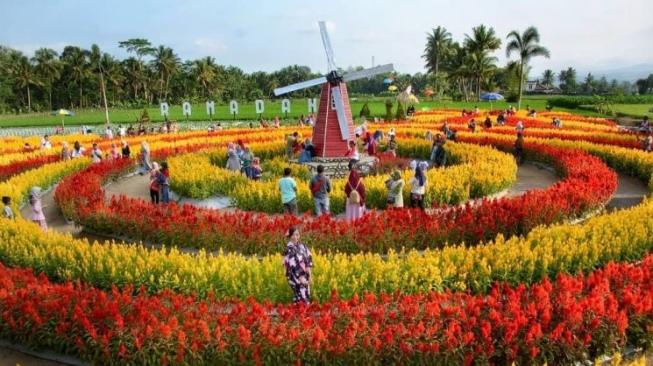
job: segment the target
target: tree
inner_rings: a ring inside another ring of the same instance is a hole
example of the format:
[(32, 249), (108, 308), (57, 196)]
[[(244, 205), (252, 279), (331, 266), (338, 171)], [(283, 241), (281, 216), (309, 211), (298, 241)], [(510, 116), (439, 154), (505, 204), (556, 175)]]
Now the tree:
[(89, 56), (90, 61), (90, 65), (91, 70), (99, 75), (100, 95), (101, 93), (104, 108), (105, 112), (105, 123), (108, 124), (110, 123), (106, 93), (106, 89), (104, 79), (104, 71), (102, 63), (102, 54), (100, 50), (98, 45), (92, 44)]
[(142, 60), (143, 56), (152, 55), (155, 51), (154, 47), (152, 47), (150, 42), (146, 39), (138, 38), (133, 38), (126, 41), (119, 42), (119, 48), (125, 48), (128, 53), (135, 53), (138, 59)]
[(53, 110), (52, 97), (53, 82), (61, 76), (62, 64), (58, 59), (58, 55), (54, 50), (47, 48), (41, 48), (35, 51), (35, 55), (32, 59), (36, 64), (35, 70), (40, 78), (46, 82), (42, 83), (47, 87), (49, 109)]
[(647, 94), (652, 91), (653, 91), (653, 74), (651, 74), (646, 78), (638, 79), (635, 84), (637, 88), (638, 93), (644, 95), (642, 94)]
[(79, 96), (79, 108), (83, 107), (83, 94), (84, 84), (88, 79), (91, 74), (88, 61), (88, 51), (82, 50), (81, 48), (73, 46), (66, 46), (62, 54), (62, 58), (66, 66), (65, 70), (73, 82), (78, 86)]
[(359, 117), (363, 118), (361, 117), (369, 118), (371, 114), (369, 107), (367, 102), (365, 102), (359, 114)]
[(560, 87), (565, 94), (571, 94), (576, 92), (577, 85), (576, 76), (576, 70), (572, 67), (570, 67), (566, 70), (562, 70), (559, 74)]
[(175, 54), (171, 48), (160, 45), (154, 52), (151, 64), (159, 76), (159, 100), (166, 100), (169, 88), (168, 87), (171, 76), (177, 71), (180, 61), (179, 57)]
[(200, 60), (196, 60), (194, 64), (194, 71), (195, 77), (198, 83), (202, 86), (202, 90), (205, 97), (210, 97), (216, 75), (216, 70), (215, 59), (209, 56)]
[(31, 111), (31, 96), (30, 85), (36, 85), (34, 86), (42, 85), (35, 71), (34, 66), (30, 62), (30, 60), (26, 57), (21, 55), (13, 66), (12, 72), (19, 88), (25, 88), (27, 97), (27, 101), (28, 111)]
[(594, 76), (590, 73), (588, 73), (582, 86), (583, 90), (586, 94), (591, 94), (595, 89), (595, 80)]
[(552, 70), (548, 69), (547, 69), (543, 72), (542, 79), (542, 83), (545, 85), (550, 87), (553, 86), (553, 83), (555, 79), (555, 74)]
[(451, 34), (444, 27), (438, 26), (437, 28), (433, 28), (431, 33), (427, 34), (427, 41), (423, 56), (426, 62), (426, 67), (429, 73), (433, 73), (435, 76), (435, 91), (436, 95), (439, 95), (439, 66), (443, 58), (447, 57), (450, 51), (451, 41)]
[(521, 34), (515, 30), (511, 31), (507, 36), (508, 42), (506, 49), (506, 57), (509, 58), (512, 52), (517, 52), (520, 60), (519, 72), (520, 78), (519, 89), (518, 109), (520, 109), (523, 89), (524, 77), (524, 67), (527, 65), (531, 58), (538, 56), (550, 57), (550, 53), (548, 49), (539, 45), (540, 37), (537, 28), (530, 26)]
[(474, 74), (476, 78), (476, 89), (477, 99), (480, 99), (481, 86), (482, 78), (487, 75), (482, 75), (482, 72), (488, 69), (486, 62), (493, 62), (497, 59), (493, 57), (488, 57), (489, 52), (497, 50), (501, 45), (501, 40), (496, 36), (493, 28), (480, 25), (479, 26), (472, 28), (472, 36), (465, 34), (465, 39), (464, 46), (472, 56), (468, 61), (472, 62), (473, 66)]

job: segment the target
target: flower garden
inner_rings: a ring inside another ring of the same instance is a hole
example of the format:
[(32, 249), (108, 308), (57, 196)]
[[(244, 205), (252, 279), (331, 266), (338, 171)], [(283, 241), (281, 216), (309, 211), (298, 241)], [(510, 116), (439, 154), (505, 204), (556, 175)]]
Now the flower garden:
[[(419, 113), (410, 120), (369, 125), (371, 130), (397, 130), (399, 157), (426, 160), (431, 149), (423, 134), (440, 129), (445, 119), (457, 131), (457, 142), (447, 142), (448, 167), (428, 170), (427, 211), (385, 208), (385, 174), (365, 178), (371, 212), (351, 224), (335, 216), (312, 217), (308, 169), (294, 165), (301, 216), (283, 215), (276, 185), (284, 166), (285, 138), (295, 128), (226, 130), (215, 133), (196, 132), (128, 138), (133, 148), (146, 138), (156, 161), (167, 160), (171, 168), (173, 190), (184, 197), (204, 198), (218, 194), (230, 197), (237, 210), (214, 210), (173, 203), (157, 206), (136, 197), (106, 195), (104, 186), (134, 170), (135, 160), (123, 159), (93, 164), (87, 159), (59, 161), (56, 148), (47, 152), (22, 152), (25, 141), (35, 146), (39, 139), (4, 139), (0, 153), (0, 194), (11, 197), (16, 213), (32, 186), (51, 187), (61, 214), (90, 232), (130, 242), (94, 243), (52, 230), (46, 233), (29, 221), (0, 219), (0, 331), (2, 338), (38, 349), (48, 349), (99, 364), (432, 364), (573, 364), (633, 349), (648, 351), (653, 345), (653, 206), (649, 199), (631, 208), (606, 213), (603, 208), (618, 188), (617, 172), (638, 178), (653, 188), (653, 155), (640, 150), (637, 135), (620, 131), (612, 121), (559, 113), (543, 113), (537, 118), (509, 116), (506, 125), (467, 133), (467, 119), (454, 109)], [(312, 305), (293, 305), (281, 262), (286, 230), (296, 224), (313, 253)], [(500, 193), (515, 183), (518, 168), (511, 154), (517, 120), (525, 121), (525, 159), (552, 167), (561, 180), (549, 187), (503, 198)], [(264, 178), (256, 182), (225, 170), (226, 144), (240, 138), (264, 161)], [(333, 179), (332, 213), (345, 211), (344, 180)], [(86, 135), (65, 137), (67, 142), (97, 143), (106, 152), (112, 142)], [(549, 122), (554, 114), (564, 120), (564, 128), (552, 128)], [(308, 137), (310, 128), (295, 129)], [(63, 137), (55, 137), (52, 143), (58, 147)], [(413, 172), (402, 170), (404, 180)]]

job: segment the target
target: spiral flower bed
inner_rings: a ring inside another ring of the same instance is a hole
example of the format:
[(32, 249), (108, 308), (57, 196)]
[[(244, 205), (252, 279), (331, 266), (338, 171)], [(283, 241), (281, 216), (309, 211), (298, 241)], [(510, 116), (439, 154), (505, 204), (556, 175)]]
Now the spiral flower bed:
[[(565, 115), (565, 129), (529, 134), (530, 126), (546, 131), (548, 116), (527, 121), (526, 158), (554, 166), (562, 180), (548, 189), (531, 191), (520, 197), (488, 200), (462, 206), (438, 206), (430, 215), (416, 210), (378, 210), (351, 224), (329, 217), (294, 217), (239, 211), (229, 213), (172, 204), (165, 207), (122, 196), (107, 201), (101, 186), (133, 168), (133, 160), (91, 164), (85, 159), (63, 162), (40, 161), (32, 155), (6, 151), (5, 165), (19, 164), (0, 186), (0, 193), (11, 196), (17, 206), (33, 184), (47, 187), (59, 182), (54, 196), (64, 213), (86, 228), (109, 234), (127, 236), (170, 247), (158, 249), (123, 244), (101, 245), (42, 230), (21, 219), (0, 224), (0, 308), (2, 337), (36, 347), (46, 347), (102, 364), (239, 364), (248, 360), (265, 364), (369, 364), (448, 364), (573, 363), (620, 351), (626, 345), (648, 349), (653, 341), (653, 262), (649, 254), (653, 246), (653, 204), (648, 201), (630, 209), (596, 216), (576, 226), (567, 221), (600, 208), (616, 190), (616, 176), (609, 167), (650, 182), (653, 169), (653, 156), (628, 147), (630, 135), (618, 133), (611, 122)], [(221, 152), (227, 141), (239, 138), (263, 151), (284, 149), (278, 142), (290, 129), (263, 133), (244, 130), (213, 134), (195, 133), (149, 138), (154, 158), (171, 160)], [(314, 252), (313, 293), (317, 302), (309, 306), (284, 305), (292, 298), (280, 265), (283, 234), (289, 224), (301, 225), (303, 238)], [(410, 138), (458, 117), (459, 111), (442, 111), (419, 115), (412, 121), (396, 125), (402, 156), (422, 156), (430, 145)], [(459, 139), (468, 151), (500, 153), (472, 143), (509, 151), (514, 137), (493, 129), (473, 133), (459, 132)], [(601, 140), (589, 138), (581, 130), (600, 131)], [(185, 253), (175, 247), (201, 248), (196, 254)], [(496, 177), (479, 180), (482, 187)]]

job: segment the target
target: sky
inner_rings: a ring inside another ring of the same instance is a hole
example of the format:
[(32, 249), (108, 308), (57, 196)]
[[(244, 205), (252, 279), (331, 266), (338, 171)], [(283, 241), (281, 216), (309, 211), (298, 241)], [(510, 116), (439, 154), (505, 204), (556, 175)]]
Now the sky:
[(479, 24), (491, 25), (502, 40), (502, 49), (495, 53), (500, 65), (505, 64), (505, 37), (510, 30), (522, 31), (532, 24), (540, 30), (541, 44), (551, 51), (551, 59), (536, 58), (531, 63), (535, 77), (548, 68), (558, 71), (569, 66), (597, 72), (653, 63), (653, 0), (595, 0), (591, 1), (567, 0), (490, 0), (482, 1), (460, 0), (418, 0), (388, 1), (384, 0), (272, 1), (221, 0), (217, 1), (117, 0), (104, 1), (64, 0), (0, 0), (0, 12), (3, 16), (0, 26), (0, 44), (18, 49), (30, 55), (39, 47), (50, 47), (60, 52), (65, 45), (77, 45), (88, 49), (95, 42), (102, 50), (120, 58), (127, 57), (126, 52), (118, 47), (118, 42), (131, 38), (147, 38), (155, 46), (162, 44), (172, 47), (183, 60), (211, 56), (219, 63), (238, 66), (248, 72), (260, 70), (272, 71), (291, 64), (308, 65), (313, 70), (324, 72), (327, 64), (317, 25), (318, 20), (326, 19), (337, 66), (344, 68), (351, 66), (371, 66), (373, 57), (375, 64), (394, 63), (396, 70), (409, 73), (424, 72), (423, 51), (427, 33), (432, 27), (443, 26), (460, 42)]

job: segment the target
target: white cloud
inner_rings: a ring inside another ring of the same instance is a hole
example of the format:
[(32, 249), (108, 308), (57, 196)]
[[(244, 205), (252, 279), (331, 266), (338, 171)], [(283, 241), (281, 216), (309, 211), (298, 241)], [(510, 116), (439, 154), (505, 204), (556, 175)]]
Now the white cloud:
[(197, 48), (199, 52), (202, 52), (206, 54), (221, 54), (227, 51), (228, 47), (226, 43), (222, 42), (221, 40), (209, 38), (199, 38), (193, 41), (193, 45)]

